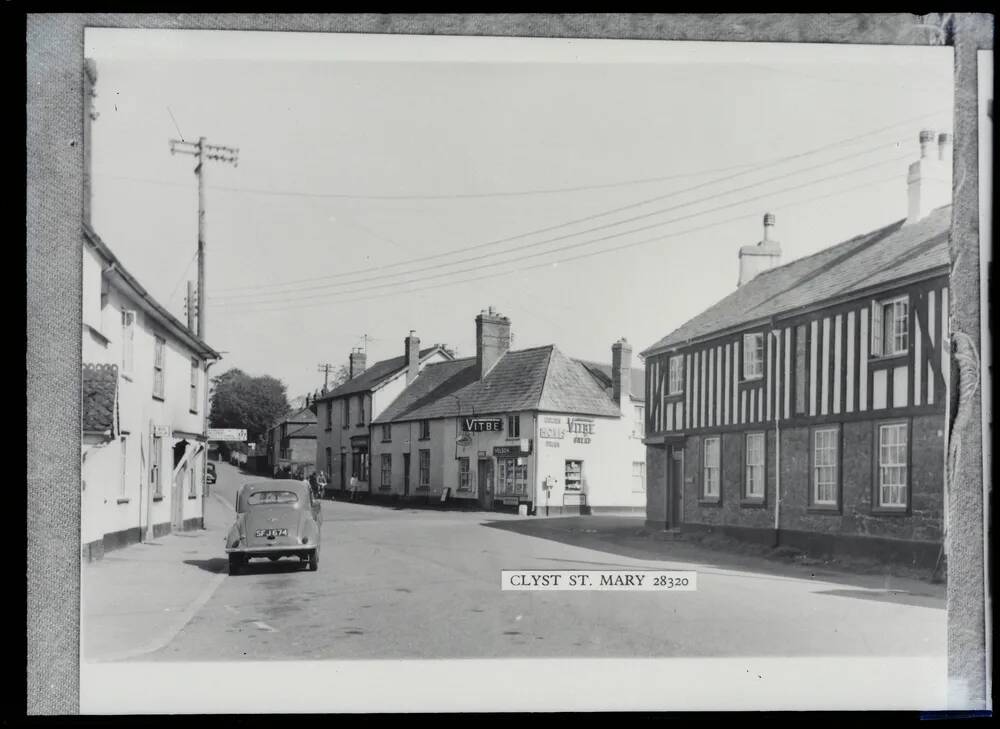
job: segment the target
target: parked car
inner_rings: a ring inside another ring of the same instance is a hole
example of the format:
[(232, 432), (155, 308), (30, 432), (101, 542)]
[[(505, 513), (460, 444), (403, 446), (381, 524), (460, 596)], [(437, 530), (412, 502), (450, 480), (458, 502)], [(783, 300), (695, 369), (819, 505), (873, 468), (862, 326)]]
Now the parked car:
[(212, 484), (216, 483), (216, 468), (214, 463), (208, 463), (206, 475), (207, 483)]
[(312, 571), (318, 570), (322, 519), (321, 504), (311, 493), (308, 483), (290, 480), (245, 483), (238, 491), (235, 504), (236, 520), (226, 539), (226, 550), (229, 560), (229, 575), (235, 575), (254, 558), (265, 558), (275, 561), (283, 557), (297, 558)]

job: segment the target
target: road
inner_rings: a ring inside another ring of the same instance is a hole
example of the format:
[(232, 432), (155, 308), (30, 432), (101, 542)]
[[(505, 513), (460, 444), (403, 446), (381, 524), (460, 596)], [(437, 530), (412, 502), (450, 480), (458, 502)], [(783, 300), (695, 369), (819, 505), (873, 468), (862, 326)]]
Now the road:
[[(481, 658), (807, 656), (944, 656), (946, 651), (946, 615), (942, 601), (912, 600), (844, 584), (743, 569), (727, 569), (705, 564), (642, 560), (490, 527), (511, 521), (515, 516), (393, 508), (325, 501), (321, 558), (318, 572), (306, 572), (296, 561), (254, 562), (251, 571), (225, 579), (170, 643), (143, 659), (155, 661), (298, 659)], [(500, 592), (500, 569), (624, 569), (637, 568), (696, 569), (699, 588), (694, 592)], [(252, 479), (221, 463), (214, 493), (231, 503), (238, 484)], [(218, 552), (189, 562), (193, 569), (225, 572), (221, 525), (208, 525), (220, 529)]]

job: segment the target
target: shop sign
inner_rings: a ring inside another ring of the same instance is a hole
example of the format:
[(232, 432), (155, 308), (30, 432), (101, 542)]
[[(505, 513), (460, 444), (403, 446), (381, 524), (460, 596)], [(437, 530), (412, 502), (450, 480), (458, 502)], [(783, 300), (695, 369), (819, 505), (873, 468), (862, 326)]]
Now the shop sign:
[(462, 430), (466, 432), (502, 432), (502, 418), (474, 418), (466, 417), (462, 419)]
[(209, 428), (207, 434), (207, 439), (211, 441), (237, 441), (242, 442), (247, 440), (247, 433), (246, 429), (223, 429)]
[(459, 436), (456, 440), (457, 445), (464, 447), (471, 445), (473, 441), (472, 436), (467, 433)]
[(515, 458), (531, 454), (532, 446), (532, 441), (527, 439), (521, 439), (520, 445), (502, 446), (494, 446), (493, 451), (494, 456), (500, 458)]
[(568, 418), (568, 430), (573, 436), (573, 443), (587, 444), (591, 442), (591, 437), (594, 433), (595, 429), (595, 423), (592, 419), (578, 418)]

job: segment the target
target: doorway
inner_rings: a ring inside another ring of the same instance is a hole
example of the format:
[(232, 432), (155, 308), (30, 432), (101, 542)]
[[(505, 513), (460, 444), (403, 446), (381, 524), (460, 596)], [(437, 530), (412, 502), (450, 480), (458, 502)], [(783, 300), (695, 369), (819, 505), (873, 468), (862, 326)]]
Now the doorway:
[(482, 459), (478, 461), (478, 482), (479, 486), (478, 493), (480, 506), (486, 510), (493, 510), (494, 471), (493, 468), (493, 459), (487, 459)]
[(684, 481), (683, 448), (671, 446), (668, 450), (668, 470), (669, 474), (668, 489), (668, 528), (679, 528), (683, 520), (683, 489)]
[(410, 464), (411, 454), (407, 452), (403, 454), (403, 496), (405, 497), (409, 495), (410, 489)]
[(339, 471), (340, 477), (340, 489), (341, 491), (345, 490), (347, 486), (346, 473), (346, 453), (342, 450), (340, 460), (340, 467)]

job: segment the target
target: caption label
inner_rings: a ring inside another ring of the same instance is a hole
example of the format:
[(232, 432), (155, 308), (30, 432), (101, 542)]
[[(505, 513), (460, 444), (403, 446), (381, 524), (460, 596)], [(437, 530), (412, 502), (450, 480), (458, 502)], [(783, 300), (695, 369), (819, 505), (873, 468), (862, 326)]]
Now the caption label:
[(697, 573), (692, 571), (643, 570), (501, 570), (501, 587), (503, 591), (547, 590), (564, 591), (575, 590), (586, 591), (697, 591)]

